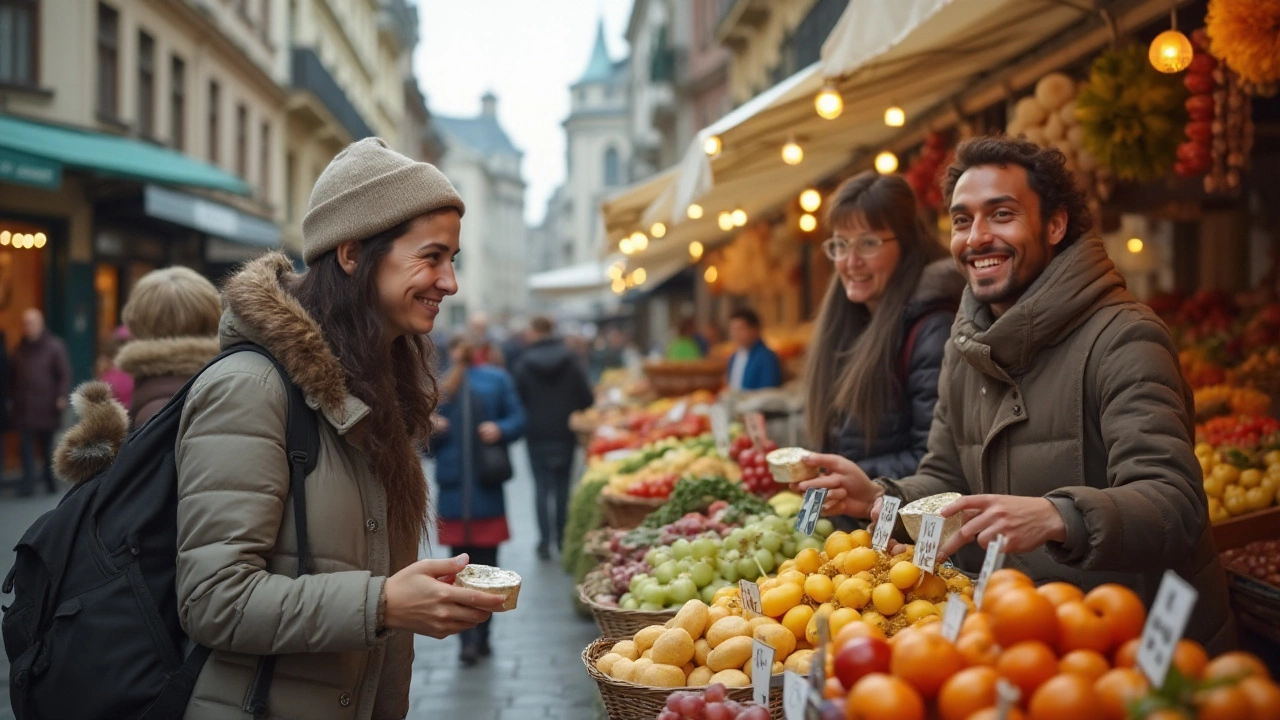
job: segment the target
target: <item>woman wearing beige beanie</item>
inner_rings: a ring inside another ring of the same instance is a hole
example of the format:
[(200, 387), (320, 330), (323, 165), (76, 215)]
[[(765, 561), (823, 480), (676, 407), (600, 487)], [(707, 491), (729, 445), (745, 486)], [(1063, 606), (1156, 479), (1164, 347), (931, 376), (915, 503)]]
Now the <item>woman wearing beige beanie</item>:
[(251, 341), (273, 353), (321, 420), (319, 464), (305, 480), (310, 573), (297, 577), (297, 547), (285, 436), (287, 403), (284, 386), (270, 360), (249, 351), (226, 357), (201, 374), (185, 402), (177, 449), (179, 511), (178, 516), (177, 603), (183, 628), (193, 642), (212, 649), (187, 706), (186, 719), (215, 720), (245, 717), (387, 719), (407, 716), (414, 634), (442, 638), (473, 627), (501, 608), (503, 598), (452, 586), (452, 576), (467, 565), (468, 557), (417, 561), (430, 506), (418, 452), (428, 439), (439, 392), (428, 366), (430, 333), (444, 298), (457, 292), (454, 268), (464, 204), (446, 177), (430, 164), (411, 161), (374, 137), (353, 144), (334, 158), (315, 184), (302, 228), (306, 272), (298, 275), (285, 255), (270, 254), (247, 264), (225, 284), (220, 333), (222, 347)]

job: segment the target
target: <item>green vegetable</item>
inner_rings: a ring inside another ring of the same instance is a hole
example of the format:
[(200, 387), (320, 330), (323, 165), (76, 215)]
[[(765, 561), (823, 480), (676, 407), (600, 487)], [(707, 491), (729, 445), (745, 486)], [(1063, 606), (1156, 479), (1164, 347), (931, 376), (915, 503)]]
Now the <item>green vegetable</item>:
[(646, 517), (641, 527), (656, 528), (674, 522), (690, 512), (700, 511), (716, 500), (723, 500), (729, 503), (731, 511), (729, 520), (749, 514), (773, 514), (773, 509), (766, 502), (745, 490), (742, 485), (721, 477), (705, 477), (697, 479), (685, 478), (677, 482), (667, 503)]
[[(574, 573), (575, 579), (580, 580), (594, 563), (594, 558), (583, 552), (584, 538), (589, 531), (599, 527), (602, 522), (602, 513), (599, 502), (599, 495), (607, 485), (607, 479), (585, 480), (575, 489), (570, 501), (564, 534), (562, 541), (562, 565), (567, 572)], [(585, 569), (578, 571), (584, 560), (587, 560)]]

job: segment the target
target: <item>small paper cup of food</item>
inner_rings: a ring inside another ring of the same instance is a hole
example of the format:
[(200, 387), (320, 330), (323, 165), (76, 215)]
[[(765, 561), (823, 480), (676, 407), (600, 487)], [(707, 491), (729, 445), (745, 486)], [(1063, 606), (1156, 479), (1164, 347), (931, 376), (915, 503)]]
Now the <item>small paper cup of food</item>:
[(456, 575), (454, 585), (491, 594), (502, 596), (505, 600), (501, 611), (508, 611), (516, 608), (522, 578), (515, 572), (485, 565), (470, 564)]

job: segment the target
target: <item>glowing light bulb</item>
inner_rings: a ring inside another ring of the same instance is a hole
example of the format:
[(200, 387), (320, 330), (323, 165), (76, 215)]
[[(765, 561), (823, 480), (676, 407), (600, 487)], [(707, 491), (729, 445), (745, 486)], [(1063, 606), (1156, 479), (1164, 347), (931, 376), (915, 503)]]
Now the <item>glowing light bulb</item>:
[(659, 239), (665, 236), (667, 229), (664, 223), (660, 222), (656, 222), (651, 226), (650, 233), (654, 238)]
[(821, 205), (822, 200), (821, 195), (816, 189), (807, 189), (800, 194), (799, 202), (802, 209), (809, 213), (815, 212)]
[(1189, 40), (1183, 33), (1173, 29), (1160, 33), (1152, 42), (1149, 49), (1149, 60), (1155, 69), (1163, 73), (1176, 73), (1188, 68), (1193, 58), (1193, 48)]
[(817, 220), (812, 214), (806, 213), (799, 218), (799, 226), (802, 231), (807, 233), (815, 230), (817, 226)]
[(688, 206), (686, 213), (689, 218), (695, 220), (702, 218), (704, 212), (702, 207), (698, 204), (695, 203)]
[(886, 109), (884, 116), (884, 121), (887, 127), (902, 127), (905, 123), (905, 113), (903, 109), (896, 106)]
[(1139, 238), (1135, 238), (1128, 239), (1127, 244), (1127, 248), (1130, 253), (1137, 254), (1142, 252), (1144, 245), (1143, 241)]
[(822, 90), (815, 98), (815, 109), (818, 114), (825, 119), (833, 120), (839, 117), (843, 111), (843, 102), (841, 96), (832, 85), (828, 84)]
[(719, 154), (722, 149), (722, 142), (718, 135), (711, 135), (704, 142), (703, 148), (705, 153), (709, 156), (713, 157)]
[(625, 255), (630, 255), (635, 251), (630, 237), (622, 239), (619, 243), (619, 250)]
[(702, 243), (698, 241), (694, 241), (690, 243), (688, 250), (691, 258), (695, 262), (701, 259), (704, 253), (704, 247)]
[(46, 246), (47, 240), (46, 235), (42, 232), (37, 232), (34, 236), (34, 247), (38, 249)]
[(732, 214), (727, 211), (722, 211), (718, 216), (718, 224), (721, 230), (727, 232), (733, 229), (734, 225)]
[(644, 233), (636, 231), (638, 232), (633, 233), (630, 238), (633, 249), (637, 252), (642, 252), (646, 250), (648, 246), (648, 238)]
[(637, 268), (633, 274), (633, 278), (636, 285), (643, 285), (647, 278), (647, 274), (644, 268)]
[(714, 284), (718, 279), (718, 270), (714, 265), (708, 267), (704, 273), (704, 280), (709, 284)]
[(782, 158), (785, 163), (789, 165), (798, 165), (803, 161), (804, 153), (800, 145), (793, 140), (789, 140), (782, 148)]
[(607, 272), (608, 276), (611, 280), (617, 280), (623, 277), (625, 266), (621, 263), (615, 263), (609, 267)]
[(898, 167), (898, 159), (895, 154), (889, 151), (883, 151), (876, 156), (874, 163), (876, 170), (882, 174), (889, 174), (895, 172)]
[(743, 209), (739, 208), (732, 211), (731, 218), (734, 226), (739, 227), (743, 227), (747, 223), (748, 217), (746, 213)]
[(6, 246), (10, 244), (11, 232), (7, 230), (3, 230), (5, 231), (0, 231), (0, 245)]
[(621, 278), (617, 278), (612, 281), (611, 285), (612, 291), (616, 294), (621, 295), (627, 290), (627, 282)]
[(35, 241), (33, 234), (28, 233), (24, 235), (24, 247), (29, 249), (34, 247)]

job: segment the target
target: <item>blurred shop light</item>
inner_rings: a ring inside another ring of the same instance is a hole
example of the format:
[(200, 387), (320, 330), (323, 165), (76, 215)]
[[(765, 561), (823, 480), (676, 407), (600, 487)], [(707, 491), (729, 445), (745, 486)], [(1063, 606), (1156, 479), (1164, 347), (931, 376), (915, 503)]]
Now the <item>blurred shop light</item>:
[(644, 284), (647, 278), (647, 274), (645, 268), (637, 268), (632, 275), (636, 286)]
[(619, 250), (625, 255), (630, 255), (635, 251), (631, 239), (629, 238), (623, 238), (619, 243)]
[(815, 189), (810, 188), (802, 192), (799, 198), (799, 202), (802, 209), (809, 213), (815, 212), (821, 205), (822, 198), (820, 193)]
[(689, 218), (695, 220), (703, 218), (703, 208), (698, 204), (695, 203), (688, 206), (686, 213)]
[(709, 284), (714, 284), (718, 279), (718, 269), (713, 265), (707, 268), (704, 274), (704, 280)]
[(843, 111), (843, 101), (838, 91), (831, 84), (827, 84), (815, 98), (815, 109), (818, 114), (825, 119), (833, 120), (839, 117)]
[(642, 252), (646, 250), (648, 246), (648, 238), (644, 233), (637, 231), (630, 236), (632, 248), (637, 252)]
[(748, 218), (747, 214), (743, 209), (739, 208), (733, 211), (731, 215), (732, 222), (735, 227), (742, 227), (746, 225)]
[(733, 229), (734, 223), (732, 214), (728, 211), (721, 211), (718, 216), (718, 224), (721, 230), (727, 232)]
[(876, 156), (874, 163), (876, 170), (882, 174), (889, 174), (895, 172), (898, 167), (898, 159), (896, 155), (889, 151), (883, 151)]
[(1144, 242), (1139, 238), (1135, 237), (1127, 240), (1127, 248), (1130, 253), (1137, 254), (1141, 253), (1144, 247)]
[(720, 153), (722, 149), (722, 142), (718, 135), (710, 135), (704, 142), (703, 148), (705, 153), (709, 156), (714, 157)]
[(704, 247), (702, 243), (696, 240), (691, 242), (688, 249), (691, 257), (695, 262), (701, 259), (704, 252)]
[(901, 127), (905, 125), (905, 113), (903, 109), (897, 106), (893, 106), (885, 110), (884, 121), (887, 127)]
[(651, 226), (650, 233), (655, 239), (659, 239), (665, 236), (667, 229), (664, 223), (660, 222), (656, 222)]
[(798, 165), (803, 161), (804, 153), (800, 145), (792, 137), (783, 147), (781, 152), (783, 161), (789, 165)]
[(802, 231), (807, 233), (815, 230), (817, 226), (817, 220), (812, 214), (806, 213), (799, 218), (799, 226)]

